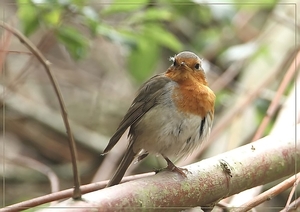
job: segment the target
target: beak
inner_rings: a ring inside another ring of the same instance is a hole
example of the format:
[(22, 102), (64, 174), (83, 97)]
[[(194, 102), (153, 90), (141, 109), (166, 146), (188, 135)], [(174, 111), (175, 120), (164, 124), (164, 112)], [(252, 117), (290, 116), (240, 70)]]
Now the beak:
[(186, 66), (185, 62), (181, 62), (181, 66)]

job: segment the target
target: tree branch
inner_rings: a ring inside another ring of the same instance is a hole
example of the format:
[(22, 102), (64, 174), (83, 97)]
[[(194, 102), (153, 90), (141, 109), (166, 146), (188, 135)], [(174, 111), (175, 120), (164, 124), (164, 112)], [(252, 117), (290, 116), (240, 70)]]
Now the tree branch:
[(114, 211), (121, 208), (139, 209), (144, 208), (152, 208), (175, 207), (179, 209), (213, 204), (224, 198), (256, 186), (265, 184), (281, 178), (298, 172), (300, 168), (294, 165), (300, 162), (300, 139), (295, 137), (295, 129), (300, 134), (300, 125), (286, 132), (281, 136), (267, 136), (257, 141), (208, 159), (185, 167), (191, 172), (184, 178), (176, 173), (165, 171), (159, 173), (154, 176), (137, 180), (107, 188), (87, 194), (83, 196), (84, 201), (67, 200), (55, 206), (60, 208), (67, 207), (77, 207), (77, 211), (85, 211), (84, 207), (90, 207), (101, 208), (102, 211)]

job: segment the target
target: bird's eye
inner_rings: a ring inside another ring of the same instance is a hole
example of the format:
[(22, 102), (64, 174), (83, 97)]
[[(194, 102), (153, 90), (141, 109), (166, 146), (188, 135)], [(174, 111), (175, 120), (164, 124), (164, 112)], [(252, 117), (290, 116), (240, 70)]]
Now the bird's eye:
[(176, 64), (176, 60), (175, 57), (170, 57), (170, 61), (172, 61), (174, 63), (171, 65), (176, 66), (177, 62)]
[(198, 63), (194, 66), (196, 67), (194, 68), (199, 70), (200, 68), (200, 64)]

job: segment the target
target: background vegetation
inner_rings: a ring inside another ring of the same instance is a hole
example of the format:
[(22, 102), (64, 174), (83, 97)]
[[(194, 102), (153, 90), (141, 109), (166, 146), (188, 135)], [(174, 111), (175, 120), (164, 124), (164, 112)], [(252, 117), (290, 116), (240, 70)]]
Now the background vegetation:
[[(297, 108), (293, 99), (296, 79), (294, 74), (287, 76), (288, 70), (299, 48), (297, 39), (299, 27), (295, 9), (298, 2), (290, 3), (269, 0), (253, 2), (227, 1), (222, 2), (210, 1), (200, 1), (138, 0), (133, 2), (92, 0), (5, 0), (0, 3), (0, 19), (17, 28), (34, 43), (49, 61), (62, 91), (77, 145), (79, 168), (83, 184), (109, 179), (117, 164), (118, 158), (126, 145), (125, 136), (121, 144), (105, 160), (100, 154), (128, 108), (139, 86), (152, 75), (165, 71), (170, 64), (169, 57), (183, 50), (189, 50), (195, 52), (205, 60), (204, 65), (210, 85), (217, 95), (215, 127), (207, 147), (178, 164), (185, 164), (227, 151), (257, 139), (272, 132), (284, 129), (297, 123)], [(1, 207), (49, 193), (50, 189), (48, 180), (42, 172), (49, 174), (50, 169), (58, 176), (60, 189), (72, 188), (72, 173), (69, 150), (64, 126), (61, 117), (58, 102), (49, 80), (41, 65), (33, 56), (12, 34), (0, 28), (1, 100), (2, 107), (1, 118), (0, 157), (2, 182), (0, 188), (3, 195)], [(150, 158), (130, 168), (130, 173), (148, 172), (166, 165), (157, 157)], [(275, 98), (280, 84), (285, 77), (289, 77), (284, 85), (284, 94), (275, 100), (274, 110), (268, 114), (270, 121), (262, 131), (257, 134), (257, 129), (264, 118), (269, 105)], [(267, 207), (285, 205), (288, 193), (284, 193), (280, 196), (259, 206), (264, 212)], [(287, 99), (291, 99), (288, 105), (291, 109), (289, 115), (285, 115), (285, 121), (277, 118)], [(272, 185), (265, 185), (264, 190)]]

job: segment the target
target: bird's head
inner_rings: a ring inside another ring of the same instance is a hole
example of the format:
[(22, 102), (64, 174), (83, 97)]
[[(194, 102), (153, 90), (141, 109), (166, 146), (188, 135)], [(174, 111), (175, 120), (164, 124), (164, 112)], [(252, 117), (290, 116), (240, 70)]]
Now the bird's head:
[(197, 55), (192, 52), (187, 51), (183, 51), (173, 57), (169, 58), (172, 63), (172, 64), (167, 71), (166, 75), (174, 80), (174, 81), (179, 82), (188, 83), (189, 81), (193, 81), (195, 80), (206, 85), (207, 84), (204, 71), (201, 65), (202, 61)]

